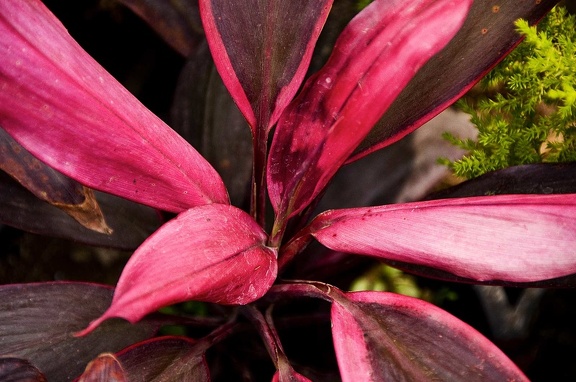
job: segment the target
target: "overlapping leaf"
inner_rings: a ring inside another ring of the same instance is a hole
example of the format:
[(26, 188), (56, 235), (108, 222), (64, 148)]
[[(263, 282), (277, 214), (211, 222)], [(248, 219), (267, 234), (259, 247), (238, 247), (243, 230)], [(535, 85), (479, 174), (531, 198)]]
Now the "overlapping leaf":
[(38, 283), (34, 284), (4, 285), (0, 287), (0, 356), (7, 355), (28, 360), (43, 373), (49, 381), (67, 381), (80, 375), (88, 362), (102, 352), (115, 352), (131, 344), (151, 337), (159, 327), (159, 322), (146, 321), (133, 325), (117, 320), (107, 322), (90, 335), (82, 338), (73, 337), (73, 333), (81, 329), (106, 309), (112, 298), (112, 287), (78, 283)]
[(346, 28), (337, 42), (331, 57), (323, 69), (307, 81), (302, 92), (286, 110), (280, 118), (272, 144), (268, 165), (268, 189), (276, 214), (291, 216), (305, 208), (324, 188), (329, 180), (362, 140), (419, 68), (431, 57), (446, 45), (462, 24), (471, 2), (467, 1), (416, 1), (407, 6), (402, 0), (388, 1), (381, 0), (373, 3), (359, 14)]
[(215, 202), (228, 203), (226, 191), (218, 174), (193, 148), (138, 101), (75, 43), (57, 19), (38, 1), (7, 0), (0, 3), (0, 125), (32, 154), (55, 169), (92, 188), (108, 192), (161, 209), (178, 212), (194, 206)]
[(143, 381), (150, 382), (173, 381), (210, 381), (209, 372), (204, 356), (204, 349), (196, 347), (193, 340), (183, 337), (161, 337), (135, 344), (115, 354), (104, 354), (93, 360), (81, 378), (79, 382), (105, 381)]
[(246, 304), (262, 296), (274, 282), (277, 273), (276, 250), (265, 246), (267, 235), (249, 215), (234, 207), (226, 205), (212, 204), (190, 209), (164, 225), (154, 234), (132, 255), (119, 280), (111, 307), (98, 319), (92, 322), (82, 334), (90, 332), (106, 319), (113, 317), (122, 317), (134, 323), (144, 316), (164, 306), (189, 300), (204, 301), (222, 304)]
[(378, 258), (430, 267), (464, 278), (480, 281), (501, 280), (520, 283), (544, 280), (570, 275), (576, 272), (576, 194), (559, 195), (512, 195), (440, 200), (396, 205), (329, 211), (318, 216), (309, 228), (312, 235), (327, 247), (339, 251), (374, 256)]
[(293, 1), (271, 0), (247, 0), (239, 2), (224, 0), (200, 0), (200, 9), (206, 35), (217, 68), (223, 80), (256, 136), (259, 129), (269, 130), (297, 91), (308, 67), (314, 46), (334, 0), (301, 0)]
[(521, 17), (533, 24), (540, 20), (559, 0), (516, 1), (512, 0), (500, 1), (474, 1), (468, 18), (458, 33), (446, 47), (420, 70), (405, 88), (359, 146), (350, 160), (355, 160), (400, 139), (417, 128), (443, 110), (466, 92), (514, 47), (522, 38), (516, 31), (514, 22)]
[(0, 357), (0, 380), (8, 382), (47, 382), (45, 376), (35, 367), (26, 360), (12, 357)]
[(528, 381), (517, 367), (493, 344), (471, 327), (442, 310), (424, 301), (396, 294), (381, 292), (360, 292), (347, 294), (336, 299), (332, 306), (332, 330), (338, 363), (343, 381), (429, 381), (433, 380), (450, 381)]
[(82, 225), (97, 232), (110, 234), (111, 230), (106, 223), (92, 191), (42, 163), (21, 146), (0, 127), (0, 168), (10, 175), (37, 197), (61, 209), (77, 220)]

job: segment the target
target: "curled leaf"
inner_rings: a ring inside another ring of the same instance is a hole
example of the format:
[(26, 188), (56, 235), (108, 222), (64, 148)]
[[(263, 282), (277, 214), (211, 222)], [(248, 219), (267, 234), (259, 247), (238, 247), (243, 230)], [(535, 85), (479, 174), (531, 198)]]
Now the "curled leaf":
[(134, 323), (147, 314), (167, 305), (192, 300), (226, 304), (247, 304), (262, 296), (274, 282), (277, 273), (276, 250), (265, 246), (267, 235), (248, 214), (232, 206), (213, 204), (190, 209), (164, 225), (144, 242), (127, 263), (116, 288), (112, 304), (106, 312), (79, 335), (83, 335), (93, 330), (103, 321), (112, 317), (120, 317)]

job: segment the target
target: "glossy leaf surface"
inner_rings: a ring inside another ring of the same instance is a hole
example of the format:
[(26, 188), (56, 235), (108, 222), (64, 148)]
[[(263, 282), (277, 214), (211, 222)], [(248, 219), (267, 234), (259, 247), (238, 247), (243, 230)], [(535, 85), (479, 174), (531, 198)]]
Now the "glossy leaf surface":
[(334, 345), (343, 382), (356, 381), (429, 381), (433, 380), (450, 381), (528, 381), (521, 371), (494, 345), (474, 329), (446, 312), (433, 305), (421, 300), (396, 294), (383, 292), (360, 292), (349, 293), (333, 302), (331, 314)]
[(405, 1), (381, 1), (374, 2), (353, 19), (341, 35), (327, 64), (315, 75), (307, 81), (302, 92), (290, 105), (280, 118), (272, 144), (268, 165), (268, 189), (276, 214), (291, 216), (305, 208), (324, 188), (333, 175), (362, 140), (419, 68), (431, 57), (446, 45), (463, 23), (471, 1), (441, 1), (419, 0), (406, 7)]
[(532, 282), (576, 274), (576, 194), (560, 195), (513, 195), (441, 200), (385, 206), (329, 211), (318, 216), (312, 224), (311, 232), (322, 244), (334, 250), (377, 257), (382, 259), (420, 265), (441, 270), (462, 277), (480, 281), (501, 280), (515, 282)]
[(161, 209), (178, 212), (194, 206), (215, 202), (228, 203), (228, 198), (221, 179), (211, 166), (185, 141), (138, 101), (97, 63), (73, 40), (59, 21), (38, 1), (24, 1), (8, 0), (0, 3), (0, 33), (3, 37), (0, 41), (0, 125), (32, 154), (50, 166), (85, 185)]
[(248, 214), (232, 206), (214, 204), (190, 209), (164, 225), (144, 243), (132, 256), (124, 269), (117, 286), (111, 307), (97, 320), (91, 323), (83, 334), (91, 331), (107, 318), (121, 317), (135, 323), (144, 316), (164, 306), (189, 300), (202, 301), (224, 304), (247, 304), (262, 296), (274, 282), (277, 272), (276, 251), (264, 245), (267, 238), (265, 233)]
[(436, 115), (459, 98), (468, 90), (513, 48), (520, 40), (520, 36), (516, 31), (514, 22), (521, 17), (533, 24), (540, 20), (559, 0), (517, 1), (513, 0), (489, 1), (474, 1), (467, 20), (455, 37), (439, 54), (431, 59), (414, 77), (378, 122), (356, 150), (351, 160), (357, 159), (398, 140)]
[(115, 352), (133, 343), (151, 337), (159, 327), (158, 323), (146, 320), (134, 326), (119, 320), (107, 322), (91, 334), (82, 338), (73, 337), (73, 333), (83, 328), (95, 317), (102, 314), (112, 299), (112, 288), (92, 284), (72, 283), (37, 283), (0, 286), (0, 355), (8, 355), (28, 360), (44, 373), (48, 381), (68, 381), (80, 375), (88, 362), (102, 352)]
[(224, 0), (200, 0), (200, 9), (206, 35), (217, 68), (229, 91), (251, 127), (254, 133), (259, 129), (269, 130), (296, 93), (308, 68), (314, 46), (334, 0), (248, 0), (239, 2)]
[(10, 175), (37, 197), (61, 209), (77, 220), (81, 224), (88, 228), (101, 233), (111, 233), (111, 229), (107, 226), (101, 211), (91, 190), (84, 187), (78, 183), (46, 165), (34, 157), (0, 127), (0, 168)]

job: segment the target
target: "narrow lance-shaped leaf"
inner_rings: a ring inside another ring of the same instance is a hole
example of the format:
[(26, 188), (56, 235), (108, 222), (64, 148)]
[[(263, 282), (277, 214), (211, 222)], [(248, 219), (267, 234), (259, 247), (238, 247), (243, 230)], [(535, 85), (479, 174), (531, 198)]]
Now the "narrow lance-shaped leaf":
[(321, 71), (307, 81), (302, 92), (289, 106), (280, 118), (272, 144), (268, 165), (268, 189), (274, 208), (278, 215), (294, 215), (307, 206), (324, 188), (329, 180), (362, 140), (419, 68), (431, 57), (445, 46), (463, 23), (471, 1), (441, 1), (421, 0), (412, 2), (408, 5), (403, 1), (377, 0), (361, 12), (348, 26), (341, 35), (328, 62)]
[(480, 281), (500, 280), (514, 282), (530, 282), (555, 278), (576, 273), (576, 194), (557, 195), (509, 195), (440, 200), (354, 209), (328, 211), (318, 216), (311, 225), (310, 232), (320, 242), (331, 249), (356, 254), (360, 254), (438, 269), (463, 278)]
[(334, 345), (343, 382), (356, 381), (429, 381), (433, 380), (450, 381), (528, 381), (522, 372), (493, 344), (474, 329), (446, 312), (431, 304), (418, 299), (386, 292), (357, 292), (340, 296), (333, 302), (331, 314)]
[(74, 41), (55, 17), (38, 1), (7, 0), (0, 2), (0, 114), (0, 125), (23, 146), (45, 163), (85, 185), (161, 209), (178, 212), (194, 206), (215, 202), (228, 203), (227, 193), (218, 174), (190, 145), (147, 109), (98, 64)]
[(217, 68), (224, 82), (252, 129), (255, 136), (263, 136), (256, 133), (258, 129), (270, 129), (286, 106), (292, 99), (299, 87), (307, 70), (315, 44), (334, 0), (251, 0), (239, 1), (217, 0), (200, 0), (200, 9), (206, 35)]
[(396, 141), (422, 125), (458, 99), (520, 42), (521, 36), (517, 33), (514, 22), (521, 17), (533, 24), (540, 20), (559, 0), (518, 1), (514, 0), (502, 0), (500, 1), (474, 1), (466, 22), (444, 50), (427, 62), (401, 93), (355, 151), (350, 161), (355, 160)]
[(147, 314), (167, 305), (191, 300), (227, 304), (247, 304), (261, 297), (275, 281), (277, 271), (276, 250), (265, 246), (267, 238), (265, 233), (250, 216), (241, 210), (227, 205), (211, 204), (190, 209), (164, 225), (154, 234), (148, 238), (132, 256), (125, 267), (116, 288), (112, 305), (101, 317), (94, 321), (80, 335), (93, 331), (103, 321), (112, 317), (121, 317), (135, 323)]
[(20, 145), (0, 127), (0, 168), (7, 173), (40, 199), (59, 208), (68, 214), (85, 227), (101, 233), (111, 233), (111, 229), (106, 223), (92, 191), (41, 162)]

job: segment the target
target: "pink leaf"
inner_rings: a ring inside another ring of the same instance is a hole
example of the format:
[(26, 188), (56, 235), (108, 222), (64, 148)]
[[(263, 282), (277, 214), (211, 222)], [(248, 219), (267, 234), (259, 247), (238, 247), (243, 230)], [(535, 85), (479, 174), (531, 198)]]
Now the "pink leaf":
[(228, 197), (222, 181), (216, 172), (190, 145), (147, 109), (98, 64), (73, 40), (55, 17), (37, 0), (7, 0), (0, 3), (0, 125), (23, 146), (45, 163), (85, 185), (161, 209), (178, 212), (194, 206), (215, 202), (228, 204)]
[(521, 371), (493, 344), (474, 329), (437, 307), (421, 300), (385, 292), (361, 292), (347, 294), (335, 300), (332, 306), (332, 330), (336, 354), (343, 381), (429, 381), (433, 380), (456, 381), (528, 381)]
[(217, 68), (225, 84), (254, 132), (259, 128), (269, 130), (299, 88), (308, 67), (315, 44), (334, 0), (296, 1), (272, 0), (248, 0), (240, 1), (218, 0), (200, 0), (200, 9), (206, 35)]
[(576, 273), (576, 194), (558, 195), (513, 195), (450, 199), (396, 205), (328, 211), (318, 216), (310, 227), (313, 236), (326, 246), (335, 250), (425, 266), (445, 271), (458, 276), (479, 281), (500, 280), (516, 282), (528, 282), (550, 279)]
[(162, 307), (179, 302), (192, 300), (226, 304), (247, 304), (261, 297), (275, 281), (277, 271), (276, 250), (265, 246), (267, 235), (250, 216), (239, 209), (227, 205), (211, 204), (190, 209), (164, 225), (154, 234), (148, 238), (132, 256), (124, 269), (117, 286), (111, 306), (101, 317), (94, 321), (81, 334), (89, 333), (104, 320), (113, 317), (121, 317), (133, 322)]
[(288, 107), (279, 120), (271, 149), (268, 166), (268, 187), (273, 206), (278, 214), (292, 216), (307, 206), (324, 188), (329, 180), (363, 139), (404, 87), (424, 63), (447, 44), (463, 23), (472, 1), (443, 1), (421, 0), (407, 2), (398, 0), (377, 0), (358, 15), (342, 33), (326, 66), (306, 83), (302, 92)]

